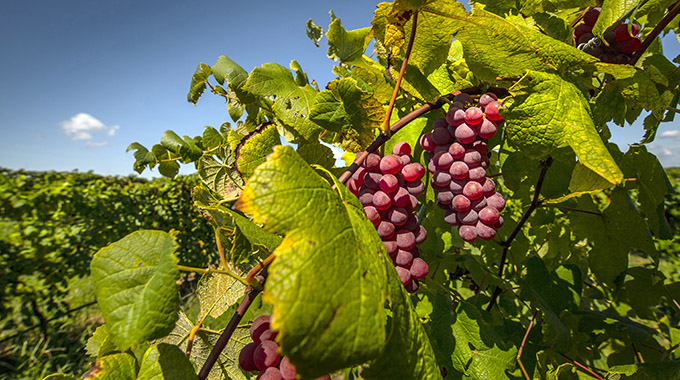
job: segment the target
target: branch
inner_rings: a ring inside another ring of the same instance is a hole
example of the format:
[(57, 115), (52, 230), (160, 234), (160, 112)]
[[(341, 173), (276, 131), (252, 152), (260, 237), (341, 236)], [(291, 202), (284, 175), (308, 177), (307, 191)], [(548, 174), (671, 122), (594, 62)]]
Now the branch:
[(535, 319), (537, 312), (538, 314), (538, 310), (539, 309), (535, 310), (530, 323), (526, 331), (516, 357), (518, 363), (523, 374), (527, 380), (531, 380), (521, 360), (521, 358), (526, 341), (531, 330), (534, 324)]
[(630, 65), (634, 66), (654, 40), (665, 28), (680, 12), (680, 0), (672, 5), (670, 10), (664, 17), (646, 37), (640, 46), (631, 59)]
[[(262, 291), (263, 287), (255, 288), (249, 286), (246, 289), (244, 297), (230, 321), (216, 342), (198, 375), (198, 380), (205, 380), (208, 376), (212, 368), (221, 354), (241, 320), (252, 303), (257, 296)], [(267, 272), (265, 270), (262, 274), (262, 282), (266, 279)]]
[(603, 377), (602, 377), (592, 370), (588, 368), (584, 365), (580, 363), (561, 353), (559, 353), (560, 355), (581, 369), (585, 371), (590, 375), (598, 379), (599, 380), (604, 380)]
[[(502, 244), (504, 248), (499, 266), (498, 276), (502, 281), (505, 263), (508, 251), (511, 244), (519, 233), (531, 215), (540, 204), (539, 198), (541, 189), (548, 169), (552, 165), (553, 159), (549, 156), (546, 160), (541, 163), (543, 167), (539, 175), (531, 204), (507, 240), (503, 241)], [(500, 285), (495, 287), (486, 310), (488, 311), (492, 308), (496, 301), (496, 299), (501, 292), (501, 288)]]

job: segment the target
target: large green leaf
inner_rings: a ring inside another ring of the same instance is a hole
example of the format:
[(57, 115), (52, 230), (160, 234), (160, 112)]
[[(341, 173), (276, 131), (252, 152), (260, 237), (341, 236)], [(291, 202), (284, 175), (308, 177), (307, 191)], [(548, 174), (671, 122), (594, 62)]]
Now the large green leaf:
[(109, 334), (118, 348), (124, 350), (134, 345), (162, 337), (172, 330), (176, 320), (180, 301), (176, 282), (180, 277), (174, 252), (177, 247), (174, 237), (167, 232), (146, 230), (133, 233), (97, 252), (91, 263), (91, 277), (95, 286), (98, 303), (105, 320)]
[(271, 153), (274, 146), (280, 144), (280, 139), (276, 127), (273, 123), (265, 123), (257, 128), (256, 130), (244, 138), (236, 149), (236, 166), (240, 174), (246, 179), (250, 177), (257, 166), (264, 162), (266, 156)]
[(577, 87), (554, 74), (531, 71), (510, 89), (515, 101), (505, 114), (508, 138), (526, 154), (535, 158), (542, 158), (548, 155), (555, 149), (569, 145), (579, 158), (579, 162), (614, 185), (622, 181), (623, 175), (601, 139), (593, 123), (588, 103)]
[(135, 357), (128, 353), (119, 353), (98, 358), (94, 364), (88, 372), (83, 375), (82, 380), (137, 380), (137, 363)]
[(605, 0), (602, 4), (601, 11), (596, 23), (593, 27), (592, 32), (594, 35), (602, 37), (606, 29), (613, 25), (616, 21), (640, 2), (640, 0)]
[(383, 262), (387, 260), (383, 245), (356, 198), (341, 186), (340, 193), (321, 177), (289, 146), (277, 146), (266, 162), (257, 168), (245, 187), (237, 206), (242, 210), (253, 215), (255, 222), (264, 223), (266, 230), (285, 235), (283, 242), (274, 252), (276, 258), (270, 267), (263, 300), (273, 305), (273, 327), (280, 331), (278, 337), (283, 351), (296, 366), (301, 377), (312, 378), (373, 359), (380, 353), (385, 343), (385, 314), (383, 308), (387, 295), (387, 279)]
[(216, 152), (217, 158), (211, 155), (203, 155), (198, 162), (198, 173), (200, 178), (205, 185), (224, 199), (233, 199), (238, 197), (244, 184), (243, 180), (236, 170), (236, 160), (232, 154), (229, 146), (221, 146)]
[(177, 346), (164, 343), (159, 343), (148, 348), (143, 357), (140, 364), (140, 369), (136, 378), (143, 380), (190, 380), (198, 378), (192, 365), (184, 353)]
[(204, 91), (206, 87), (206, 83), (208, 78), (212, 72), (210, 66), (203, 63), (200, 63), (192, 77), (189, 93), (187, 95), (187, 100), (193, 104), (196, 104), (198, 100)]
[(328, 57), (335, 60), (339, 60), (339, 62), (347, 64), (353, 64), (356, 60), (361, 60), (371, 38), (370, 31), (370, 27), (363, 28), (349, 31), (345, 30), (339, 18), (336, 18), (329, 26), (326, 36), (328, 40), (329, 49), (328, 50)]

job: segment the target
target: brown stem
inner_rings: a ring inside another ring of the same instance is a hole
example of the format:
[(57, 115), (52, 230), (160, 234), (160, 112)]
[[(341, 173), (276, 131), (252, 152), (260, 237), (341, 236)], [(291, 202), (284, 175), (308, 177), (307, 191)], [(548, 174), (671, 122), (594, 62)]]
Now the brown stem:
[(534, 324), (535, 318), (538, 311), (538, 310), (539, 309), (535, 310), (529, 325), (526, 331), (516, 357), (518, 363), (523, 374), (527, 380), (531, 380), (521, 360), (521, 358), (526, 341), (531, 330)]
[[(548, 170), (552, 164), (553, 160), (552, 157), (548, 157), (545, 161), (542, 162), (542, 169), (539, 175), (531, 204), (526, 211), (518, 224), (507, 240), (503, 241), (502, 244), (504, 248), (499, 266), (498, 276), (502, 281), (506, 258), (511, 244), (519, 233), (531, 215), (540, 204), (539, 198), (541, 189)], [(486, 310), (488, 311), (492, 308), (496, 301), (496, 299), (501, 292), (501, 288), (499, 284), (493, 292)]]
[(577, 361), (574, 360), (564, 354), (560, 353), (560, 355), (569, 361), (573, 364), (585, 371), (590, 375), (600, 380), (604, 380), (604, 378), (599, 375), (595, 372)]
[(639, 48), (634, 54), (631, 59), (630, 65), (635, 65), (642, 55), (651, 44), (654, 40), (665, 28), (680, 12), (680, 0), (671, 6), (670, 10), (664, 17), (646, 37)]
[[(262, 288), (247, 287), (245, 293), (244, 297), (230, 321), (216, 342), (198, 374), (198, 380), (205, 380), (208, 376), (212, 368), (221, 354), (242, 318), (256, 297), (262, 290)], [(266, 278), (266, 270), (263, 274)]]
[(260, 271), (264, 268), (268, 266), (275, 258), (275, 254), (272, 253), (260, 263), (259, 263), (249, 271), (246, 277), (246, 283), (252, 286), (256, 286), (260, 285), (259, 281), (255, 278)]
[(400, 87), (407, 65), (411, 52), (416, 33), (418, 15), (417, 11), (413, 16), (411, 33), (410, 38), (401, 68), (396, 83), (387, 111), (385, 121), (382, 129), (386, 134), (389, 130), (389, 124), (395, 103)]

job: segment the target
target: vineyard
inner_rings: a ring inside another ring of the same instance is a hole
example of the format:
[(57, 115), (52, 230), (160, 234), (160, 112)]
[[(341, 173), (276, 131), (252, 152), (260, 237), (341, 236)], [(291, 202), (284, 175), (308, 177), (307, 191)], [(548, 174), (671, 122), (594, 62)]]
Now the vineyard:
[[(153, 170), (175, 179), (182, 164), (196, 168), (195, 182), (163, 182), (163, 193), (144, 186), (156, 198), (138, 203), (121, 200), (122, 190), (106, 189), (112, 200), (99, 199), (85, 213), (69, 209), (74, 203), (55, 200), (66, 186), (33, 186), (24, 201), (7, 194), (2, 200), (19, 215), (6, 225), (7, 260), (24, 259), (30, 281), (12, 263), (4, 268), (5, 292), (27, 316), (24, 323), (37, 318), (46, 327), (26, 284), (39, 283), (37, 299), (58, 311), (74, 276), (87, 277), (103, 322), (87, 339), (85, 352), (92, 365), (81, 369), (65, 364), (44, 379), (374, 379), (680, 379), (680, 253), (677, 169), (666, 172), (649, 148), (661, 126), (674, 121), (680, 99), (679, 59), (665, 55), (659, 38), (678, 29), (680, 2), (662, 0), (585, 2), (481, 0), (465, 6), (452, 0), (400, 0), (377, 4), (370, 26), (348, 31), (333, 13), (326, 29), (309, 20), (306, 35), (318, 48), (325, 39), (336, 79), (319, 84), (294, 60), (288, 67), (267, 62), (249, 72), (236, 63), (238, 51), (219, 56), (212, 66), (201, 62), (191, 78), (187, 100), (194, 104), (209, 93), (222, 99), (230, 121), (190, 138), (167, 130), (157, 144), (131, 143), (135, 171)], [(622, 147), (610, 142), (612, 130), (641, 122), (645, 132), (638, 144)], [(7, 182), (18, 188), (36, 179), (11, 174)], [(343, 149), (343, 162), (338, 166), (329, 145)], [(65, 190), (65, 196), (77, 198), (89, 192)], [(147, 210), (142, 219), (129, 219), (138, 209)], [(38, 234), (46, 239), (22, 239), (22, 235)], [(48, 249), (54, 243), (67, 251)]]

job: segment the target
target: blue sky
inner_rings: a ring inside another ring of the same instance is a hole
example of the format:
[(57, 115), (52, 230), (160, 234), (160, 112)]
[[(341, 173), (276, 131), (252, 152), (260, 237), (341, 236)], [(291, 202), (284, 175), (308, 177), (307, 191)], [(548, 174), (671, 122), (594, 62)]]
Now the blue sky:
[[(325, 39), (319, 49), (305, 36), (305, 23), (310, 17), (326, 30), (329, 20), (328, 11), (333, 10), (347, 29), (369, 26), (376, 2), (364, 0), (327, 1), (269, 1), (249, 2), (229, 0), (192, 2), (188, 1), (95, 1), (81, 0), (59, 1), (38, 0), (34, 1), (5, 1), (0, 16), (0, 79), (4, 90), (0, 94), (0, 167), (35, 170), (92, 170), (97, 173), (126, 175), (132, 172), (133, 156), (124, 149), (135, 140), (148, 147), (158, 142), (164, 131), (170, 129), (180, 134), (193, 136), (201, 133), (205, 125), (218, 126), (229, 119), (224, 104), (218, 97), (206, 94), (195, 107), (185, 100), (191, 77), (199, 61), (213, 65), (219, 55), (225, 54), (249, 71), (265, 62), (275, 62), (286, 66), (295, 58), (307, 73), (322, 86), (333, 78), (330, 69), (334, 63), (326, 57)], [(680, 117), (677, 122), (664, 125), (651, 148), (666, 165), (680, 166)], [(615, 140), (623, 147), (640, 139), (642, 129), (634, 126), (623, 129), (614, 126)], [(677, 54), (678, 44), (673, 37), (665, 43)], [(193, 167), (189, 166), (181, 172), (191, 172)], [(158, 176), (156, 171), (144, 175)]]

